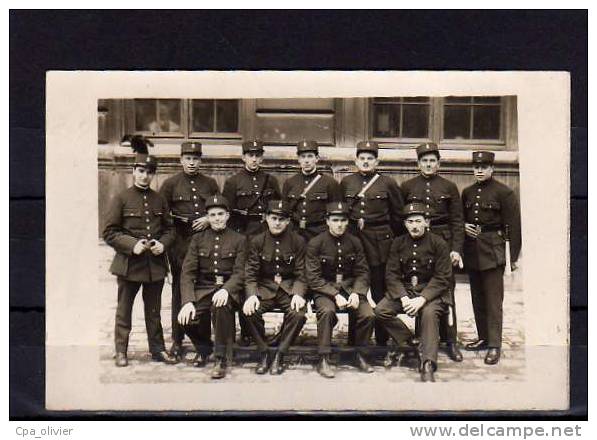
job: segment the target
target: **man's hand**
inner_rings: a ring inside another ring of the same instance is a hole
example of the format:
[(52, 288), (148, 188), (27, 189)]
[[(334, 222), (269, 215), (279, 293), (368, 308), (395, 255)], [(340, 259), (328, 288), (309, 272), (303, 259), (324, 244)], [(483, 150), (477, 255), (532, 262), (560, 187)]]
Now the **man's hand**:
[(347, 300), (345, 299), (343, 295), (339, 294), (338, 293), (335, 297), (335, 301), (337, 306), (340, 310), (343, 310), (348, 304)]
[(466, 235), (472, 238), (476, 239), (479, 234), (480, 230), (479, 232), (477, 225), (472, 224), (468, 223), (465, 223), (465, 231)]
[(202, 231), (208, 227), (209, 223), (207, 219), (207, 216), (203, 216), (194, 220), (192, 223), (192, 230), (196, 232)]
[(457, 252), (455, 251), (451, 251), (450, 254), (451, 261), (453, 266), (457, 266), (461, 269), (463, 269), (463, 263), (461, 255)]
[(255, 311), (259, 308), (260, 304), (258, 297), (255, 295), (253, 295), (248, 297), (243, 306), (243, 313), (248, 316), (250, 316), (255, 313)]
[(157, 256), (163, 253), (164, 251), (164, 245), (160, 242), (156, 240), (152, 240), (150, 249), (153, 255)]
[(356, 310), (359, 306), (359, 295), (356, 293), (351, 293), (348, 298), (347, 308), (352, 308)]
[(145, 239), (140, 239), (135, 245), (133, 249), (133, 254), (138, 255), (142, 254), (146, 249), (149, 242)]
[(297, 312), (305, 306), (306, 302), (304, 298), (296, 294), (292, 296), (290, 305), (292, 310), (296, 311)]
[(511, 271), (514, 272), (517, 268), (518, 267), (516, 263), (512, 262), (511, 263)]
[(404, 308), (404, 311), (410, 316), (416, 316), (420, 309), (425, 305), (426, 301), (425, 297), (419, 296), (417, 297), (408, 299), (407, 303)]
[(220, 289), (213, 295), (212, 300), (212, 304), (216, 307), (221, 307), (226, 305), (227, 304), (229, 295), (227, 290), (225, 289)]
[(187, 303), (183, 305), (179, 313), (177, 318), (179, 323), (184, 326), (185, 325), (191, 321), (195, 316), (196, 311), (195, 308), (194, 304), (191, 302), (187, 302)]

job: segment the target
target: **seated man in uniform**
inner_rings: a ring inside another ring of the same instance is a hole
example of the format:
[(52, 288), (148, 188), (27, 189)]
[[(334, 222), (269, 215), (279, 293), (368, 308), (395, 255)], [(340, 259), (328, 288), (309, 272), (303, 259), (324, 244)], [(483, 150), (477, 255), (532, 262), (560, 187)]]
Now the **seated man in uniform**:
[(206, 327), (202, 321), (209, 318), (211, 314), (215, 335), (215, 364), (211, 374), (211, 378), (218, 379), (225, 377), (227, 364), (230, 356), (234, 339), (235, 323), (234, 313), (239, 307), (243, 285), (246, 241), (245, 237), (226, 226), (230, 216), (228, 202), (222, 195), (209, 196), (205, 204), (210, 228), (195, 234), (192, 239), (183, 264), (181, 276), (181, 301), (183, 305), (178, 316), (179, 321), (196, 348), (195, 366), (203, 366), (210, 347), (204, 345), (205, 335), (200, 334)]
[(268, 203), (266, 216), (267, 230), (251, 238), (245, 268), (245, 285), (247, 298), (243, 306), (243, 310), (253, 337), (261, 353), (261, 359), (256, 370), (256, 374), (265, 374), (269, 366), (268, 345), (266, 341), (263, 314), (276, 308), (281, 308), (285, 313), (278, 348), (270, 369), (270, 374), (281, 374), (283, 370), (283, 356), (300, 332), (305, 322), (306, 302), (304, 298), (306, 287), (304, 278), (305, 260), (305, 243), (302, 237), (288, 228), (290, 220), (290, 210), (287, 202), (275, 200)]
[(437, 357), (439, 342), (439, 325), (441, 316), (445, 313), (450, 300), (451, 272), (451, 262), (448, 245), (441, 237), (427, 231), (429, 220), (425, 217), (426, 205), (419, 203), (409, 203), (403, 209), (404, 223), (408, 233), (398, 237), (393, 241), (388, 259), (386, 274), (387, 293), (384, 299), (378, 303), (375, 312), (376, 318), (398, 344), (403, 346), (412, 336), (405, 323), (396, 316), (401, 312), (419, 319), (421, 362), (420, 371), (422, 382), (434, 382), (434, 372), (437, 368)]
[(318, 351), (320, 355), (318, 371), (323, 377), (331, 378), (335, 376), (329, 364), (329, 357), (333, 329), (337, 322), (336, 310), (347, 310), (350, 315), (349, 325), (354, 333), (354, 343), (357, 349), (356, 364), (361, 371), (372, 374), (373, 370), (364, 357), (364, 351), (370, 343), (374, 322), (374, 313), (366, 297), (369, 286), (369, 272), (362, 244), (358, 238), (347, 232), (348, 222), (348, 206), (342, 202), (335, 202), (327, 205), (327, 230), (308, 242), (306, 261), (306, 278), (314, 299), (317, 317)]

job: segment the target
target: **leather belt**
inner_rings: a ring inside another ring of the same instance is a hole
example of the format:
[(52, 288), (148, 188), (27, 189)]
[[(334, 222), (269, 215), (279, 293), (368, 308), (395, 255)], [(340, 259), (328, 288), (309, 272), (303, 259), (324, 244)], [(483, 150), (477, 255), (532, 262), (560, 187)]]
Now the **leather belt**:
[(504, 227), (500, 224), (496, 224), (498, 225), (476, 225), (480, 228), (481, 232), (494, 232), (501, 231), (503, 228)]
[[(365, 226), (368, 227), (380, 226), (384, 225), (388, 225), (390, 224), (388, 220), (369, 221), (365, 220)], [(355, 224), (357, 224), (358, 220), (355, 220), (351, 219), (351, 222)]]
[(200, 282), (203, 281), (212, 282), (216, 283), (216, 277), (222, 277), (224, 282), (228, 281), (231, 275), (223, 274), (219, 275), (213, 274), (201, 274), (198, 280), (196, 280)]

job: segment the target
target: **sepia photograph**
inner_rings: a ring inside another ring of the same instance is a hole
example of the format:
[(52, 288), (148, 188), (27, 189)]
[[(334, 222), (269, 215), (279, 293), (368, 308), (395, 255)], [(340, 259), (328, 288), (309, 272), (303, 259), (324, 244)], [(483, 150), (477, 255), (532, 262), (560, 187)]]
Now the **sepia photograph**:
[[(415, 410), (566, 409), (568, 395), (568, 296), (565, 270), (549, 270), (551, 252), (567, 252), (567, 167), (558, 161), (569, 156), (569, 82), (566, 74), (509, 72), (122, 72), (103, 75), (93, 72), (51, 72), (48, 77), (48, 216), (66, 201), (64, 168), (52, 167), (73, 150), (73, 171), (86, 175), (69, 194), (85, 202), (85, 223), (67, 231), (84, 247), (78, 278), (61, 285), (60, 263), (52, 259), (53, 226), (64, 232), (69, 225), (48, 220), (49, 271), (48, 288), (47, 403), (53, 409), (296, 410)], [(542, 186), (552, 186), (552, 224), (541, 222), (536, 207), (546, 205)], [(56, 362), (66, 351), (74, 352), (80, 363), (60, 369)], [(78, 301), (61, 308), (72, 289), (80, 287)], [(66, 334), (66, 320), (77, 319), (79, 334)], [(537, 177), (554, 169), (551, 181), (537, 184)], [(559, 109), (544, 117), (546, 105)], [(182, 399), (176, 390), (194, 390)], [(554, 149), (542, 144), (548, 134)], [(69, 97), (81, 105), (67, 107)], [(69, 132), (69, 118), (78, 134)], [(64, 145), (61, 135), (72, 135)]]

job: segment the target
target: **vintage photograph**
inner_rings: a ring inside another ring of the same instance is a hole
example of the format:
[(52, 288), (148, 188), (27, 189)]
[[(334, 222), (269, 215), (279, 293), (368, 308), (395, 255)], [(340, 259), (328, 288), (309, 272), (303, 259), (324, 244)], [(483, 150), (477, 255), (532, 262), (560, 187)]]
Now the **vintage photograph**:
[[(569, 80), (565, 74), (512, 72), (54, 72), (48, 76), (48, 244), (47, 405), (53, 409), (228, 410), (359, 410), (404, 411), (412, 410), (563, 409), (568, 405), (568, 298), (566, 268), (552, 260), (556, 253), (567, 259), (568, 196), (567, 183)], [(64, 257), (75, 248), (55, 246), (66, 232), (77, 239), (80, 270), (75, 278), (64, 278)], [(73, 199), (87, 216), (67, 218), (56, 208)], [(67, 166), (81, 176), (76, 186), (62, 178)], [(60, 361), (66, 354), (80, 361), (65, 368)], [(67, 331), (73, 320), (79, 322), (77, 333)], [(549, 223), (538, 212), (551, 212)]]

